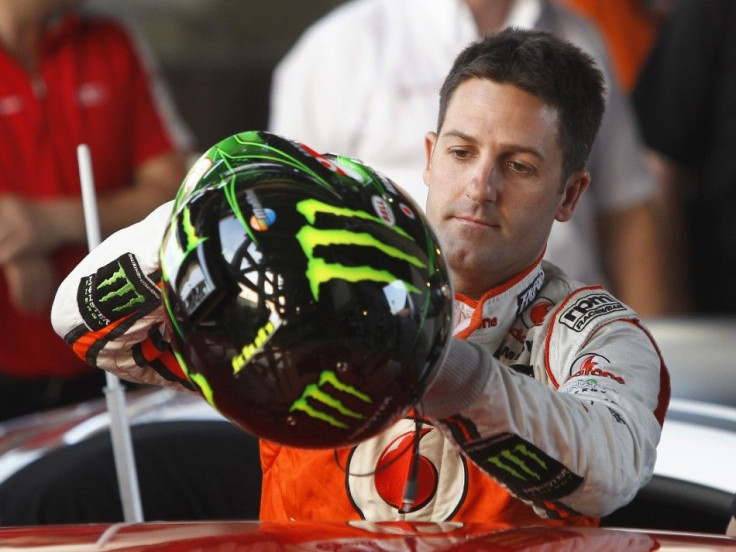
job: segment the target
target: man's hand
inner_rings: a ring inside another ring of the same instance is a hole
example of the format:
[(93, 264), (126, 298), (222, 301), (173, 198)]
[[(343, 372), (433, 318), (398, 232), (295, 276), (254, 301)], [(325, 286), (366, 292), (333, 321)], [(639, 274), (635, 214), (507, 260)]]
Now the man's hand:
[[(0, 195), (0, 266), (26, 255), (43, 254), (64, 244), (86, 245), (86, 232), (83, 207), (81, 198), (72, 196), (43, 200), (29, 201), (10, 194)], [(150, 159), (136, 169), (132, 185), (114, 192), (100, 195), (97, 203), (101, 233), (103, 238), (122, 228), (138, 221), (160, 205), (173, 199), (186, 173), (186, 167), (183, 154), (171, 152)]]
[(58, 284), (56, 272), (51, 262), (45, 256), (26, 256), (5, 264), (3, 268), (11, 301), (19, 311), (31, 314), (44, 315), (50, 312), (51, 303)]
[(50, 221), (46, 219), (54, 214), (50, 213), (36, 202), (25, 200), (13, 195), (1, 195), (0, 200), (0, 264), (4, 265), (24, 255), (47, 251), (58, 243), (58, 234), (51, 229)]

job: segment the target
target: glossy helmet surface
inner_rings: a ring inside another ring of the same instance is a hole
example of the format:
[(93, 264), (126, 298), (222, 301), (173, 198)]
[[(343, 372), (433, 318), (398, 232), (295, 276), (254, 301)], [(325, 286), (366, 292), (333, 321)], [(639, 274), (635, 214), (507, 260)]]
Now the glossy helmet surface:
[(182, 368), (212, 407), (249, 432), (276, 443), (303, 448), (329, 448), (347, 446), (371, 437), (407, 413), (424, 392), (449, 337), (452, 306), (450, 284), (438, 244), (421, 211), (387, 179), (356, 160), (340, 156), (319, 155), (304, 145), (264, 132), (246, 132), (229, 137), (209, 149), (192, 168), (178, 194), (160, 252), (167, 332)]

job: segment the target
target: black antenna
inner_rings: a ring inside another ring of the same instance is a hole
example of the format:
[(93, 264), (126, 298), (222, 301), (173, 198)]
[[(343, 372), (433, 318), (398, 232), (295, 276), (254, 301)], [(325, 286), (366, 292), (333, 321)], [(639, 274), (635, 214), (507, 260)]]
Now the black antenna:
[(410, 512), (416, 500), (418, 483), (419, 457), (419, 449), (421, 438), (420, 434), (422, 423), (421, 418), (415, 417), (415, 430), (410, 463), (410, 468), (404, 490), (402, 502), (402, 507), (399, 511), (400, 514), (405, 514)]

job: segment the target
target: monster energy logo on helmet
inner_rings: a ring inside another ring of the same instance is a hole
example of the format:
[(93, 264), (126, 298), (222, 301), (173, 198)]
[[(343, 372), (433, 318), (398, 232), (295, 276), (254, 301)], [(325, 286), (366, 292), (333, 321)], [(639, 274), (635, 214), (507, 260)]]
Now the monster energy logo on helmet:
[[(332, 263), (315, 255), (315, 250), (321, 246), (337, 246), (344, 245), (375, 248), (388, 256), (408, 263), (419, 268), (426, 268), (426, 264), (417, 258), (393, 246), (386, 244), (367, 232), (355, 232), (341, 228), (315, 228), (316, 214), (322, 213), (346, 219), (352, 218), (383, 224), (380, 218), (364, 211), (335, 206), (315, 199), (305, 199), (296, 204), (296, 210), (303, 215), (309, 224), (302, 227), (295, 236), (308, 260), (305, 274), (310, 284), (311, 294), (319, 301), (320, 285), (334, 279), (339, 279), (351, 282), (370, 281), (387, 284), (391, 284), (402, 280), (388, 270), (365, 265), (357, 266), (348, 266), (338, 263)], [(330, 394), (329, 389), (349, 395), (367, 404), (372, 404), (371, 398), (354, 387), (342, 383), (333, 371), (322, 371), (318, 382), (307, 386), (300, 397), (290, 407), (290, 412), (300, 411), (312, 418), (323, 421), (332, 426), (341, 429), (348, 429), (349, 425), (337, 417), (365, 420), (366, 416), (349, 408), (341, 401)], [(408, 239), (412, 239), (403, 229), (391, 226), (391, 230)], [(409, 282), (402, 282), (406, 289), (417, 293), (421, 292)], [(321, 404), (327, 411), (319, 408), (315, 403)]]
[[(314, 254), (315, 250), (318, 246), (349, 245), (376, 248), (386, 255), (411, 264), (419, 268), (426, 268), (426, 264), (417, 258), (393, 246), (385, 244), (367, 232), (354, 232), (343, 229), (318, 229), (313, 226), (317, 213), (327, 213), (340, 217), (354, 217), (379, 223), (383, 223), (381, 219), (364, 211), (342, 208), (327, 204), (315, 199), (307, 199), (298, 203), (296, 208), (306, 218), (310, 225), (301, 228), (296, 236), (308, 260), (306, 273), (314, 298), (319, 300), (319, 288), (321, 284), (337, 278), (352, 282), (372, 281), (390, 284), (400, 279), (389, 271), (365, 265), (359, 266), (347, 266), (337, 263), (330, 263)], [(409, 282), (404, 282), (408, 290), (419, 294), (421, 292)], [(390, 228), (406, 238), (411, 239), (403, 230), (397, 227)]]
[(337, 418), (312, 406), (312, 402), (316, 402), (335, 411), (343, 416), (357, 420), (365, 420), (366, 416), (345, 406), (343, 402), (333, 396), (326, 390), (328, 385), (333, 389), (356, 398), (366, 404), (371, 404), (373, 400), (367, 395), (362, 393), (352, 386), (342, 383), (333, 371), (323, 371), (320, 375), (318, 382), (307, 386), (300, 397), (291, 405), (289, 412), (301, 411), (313, 418), (321, 420), (335, 427), (342, 429), (348, 429), (348, 425)]

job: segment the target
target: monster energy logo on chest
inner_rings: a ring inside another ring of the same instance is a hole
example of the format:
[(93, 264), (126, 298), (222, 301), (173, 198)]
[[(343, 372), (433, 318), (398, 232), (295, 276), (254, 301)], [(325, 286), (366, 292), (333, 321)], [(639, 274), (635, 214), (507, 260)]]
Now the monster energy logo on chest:
[[(320, 375), (318, 382), (307, 386), (300, 397), (290, 406), (290, 412), (300, 411), (315, 419), (321, 420), (336, 428), (347, 429), (349, 425), (337, 418), (338, 414), (352, 419), (363, 420), (366, 416), (345, 406), (343, 402), (331, 395), (329, 389), (352, 396), (367, 404), (373, 403), (371, 398), (354, 387), (341, 382), (334, 371), (323, 371)], [(335, 415), (329, 414), (318, 409), (313, 403), (318, 403), (330, 410), (335, 412)]]
[[(320, 285), (334, 279), (342, 279), (350, 282), (371, 281), (389, 284), (401, 279), (389, 270), (366, 265), (348, 266), (338, 263), (331, 263), (324, 259), (315, 255), (315, 250), (321, 246), (339, 246), (343, 245), (374, 248), (397, 260), (409, 263), (419, 268), (425, 268), (426, 264), (416, 257), (383, 242), (367, 232), (355, 232), (344, 229), (332, 229), (316, 228), (314, 224), (318, 213), (326, 214), (347, 219), (360, 219), (385, 224), (380, 218), (363, 211), (342, 208), (313, 199), (307, 199), (298, 203), (296, 208), (310, 223), (300, 229), (296, 236), (308, 260), (306, 275), (310, 283), (310, 289), (315, 299), (319, 299)], [(413, 239), (400, 228), (391, 225), (390, 229), (409, 240)], [(408, 282), (404, 282), (409, 291), (419, 293), (419, 290)]]

